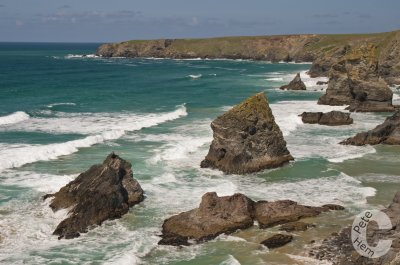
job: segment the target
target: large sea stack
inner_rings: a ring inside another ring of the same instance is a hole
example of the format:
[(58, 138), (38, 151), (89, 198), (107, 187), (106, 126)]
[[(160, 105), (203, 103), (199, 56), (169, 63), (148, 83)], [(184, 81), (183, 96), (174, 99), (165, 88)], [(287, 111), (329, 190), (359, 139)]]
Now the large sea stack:
[(243, 174), (260, 171), (264, 169), (278, 167), (294, 159), (293, 158), (286, 147), (286, 143), (279, 127), (275, 122), (274, 117), (268, 103), (268, 101), (264, 93), (259, 93), (244, 101), (213, 121), (211, 125), (213, 132), (213, 140), (210, 147), (209, 152), (205, 158), (201, 163), (201, 168), (211, 168), (218, 169), (226, 173), (239, 174)]
[(347, 139), (340, 144), (349, 145), (355, 145), (359, 146), (368, 144), (373, 145), (379, 144), (383, 144), (400, 145), (400, 111), (397, 111), (395, 114), (387, 118), (384, 123), (380, 124), (375, 128), (369, 131), (365, 132), (359, 133), (355, 136)]
[(118, 218), (127, 213), (130, 207), (143, 201), (144, 197), (142, 188), (139, 184), (133, 177), (132, 168), (131, 164), (113, 153), (111, 153), (102, 164), (93, 166), (85, 172), (80, 174), (77, 178), (62, 188), (57, 193), (45, 195), (45, 198), (53, 197), (50, 207), (55, 211), (62, 209), (69, 209), (69, 216), (58, 225), (53, 234), (66, 239), (77, 237), (82, 233), (87, 232), (89, 228), (100, 225), (105, 221)]

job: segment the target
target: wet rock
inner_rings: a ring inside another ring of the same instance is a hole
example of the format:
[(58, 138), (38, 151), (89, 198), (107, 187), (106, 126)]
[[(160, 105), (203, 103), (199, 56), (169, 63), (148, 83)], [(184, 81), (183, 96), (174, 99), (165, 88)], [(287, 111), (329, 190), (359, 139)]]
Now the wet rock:
[(388, 208), (382, 211), (390, 218), (392, 225), (392, 229), (381, 229), (373, 222), (369, 222), (367, 230), (367, 241), (370, 246), (376, 246), (378, 240), (383, 240), (388, 239), (392, 240), (392, 244), (388, 253), (381, 257), (377, 258), (370, 258), (364, 257), (355, 251), (351, 238), (351, 227), (347, 227), (343, 229), (338, 233), (334, 233), (328, 238), (323, 241), (321, 245), (314, 248), (310, 251), (309, 255), (321, 260), (327, 260), (336, 265), (387, 265), (385, 264), (394, 265), (399, 264), (400, 258), (400, 196), (400, 192), (397, 192), (392, 202)]
[(256, 203), (255, 208), (255, 219), (258, 221), (260, 228), (266, 228), (281, 224), (298, 221), (303, 218), (309, 217), (313, 217), (330, 210), (327, 208), (301, 205), (296, 202), (289, 200), (282, 200), (280, 201), (271, 202), (261, 201)]
[(176, 246), (185, 245), (189, 245), (192, 243), (200, 243), (214, 238), (221, 234), (229, 234), (234, 232), (239, 229), (245, 229), (253, 226), (254, 221), (258, 221), (260, 228), (266, 228), (280, 224), (297, 221), (301, 218), (315, 216), (323, 212), (329, 211), (329, 207), (315, 207), (300, 205), (295, 202), (286, 200), (284, 201), (268, 202), (264, 201), (255, 202), (244, 195), (239, 193), (231, 196), (218, 197), (215, 192), (210, 192), (203, 195), (199, 208), (177, 214), (165, 220), (162, 227), (162, 235), (159, 244), (164, 245), (172, 245)]
[(291, 235), (281, 234), (277, 234), (261, 242), (261, 244), (269, 248), (270, 249), (278, 248), (283, 246), (289, 243), (293, 240), (293, 236)]
[(306, 87), (303, 81), (301, 80), (300, 73), (297, 73), (297, 74), (293, 80), (287, 85), (285, 85), (280, 87), (281, 90), (306, 90)]
[(400, 145), (400, 111), (397, 111), (396, 113), (386, 119), (385, 122), (379, 125), (375, 128), (369, 131), (365, 132), (359, 133), (355, 136), (347, 139), (341, 142), (341, 144), (350, 145), (355, 145), (359, 146), (368, 144), (372, 145), (381, 144)]
[(189, 240), (193, 240), (196, 242), (200, 242), (212, 239), (223, 233), (229, 234), (239, 229), (244, 229), (253, 226), (253, 212), (254, 202), (242, 194), (237, 194), (230, 196), (218, 197), (215, 192), (210, 192), (203, 195), (199, 208), (194, 209), (171, 217), (165, 220), (162, 227), (162, 239), (158, 244), (177, 245), (187, 245)]
[(315, 225), (313, 224), (301, 222), (292, 222), (290, 223), (284, 224), (278, 229), (280, 230), (288, 232), (299, 231), (305, 231), (309, 228), (311, 227), (315, 227)]
[(133, 177), (131, 164), (113, 153), (111, 153), (102, 164), (93, 166), (85, 172), (80, 174), (76, 179), (69, 183), (54, 194), (48, 194), (43, 198), (52, 198), (50, 206), (53, 211), (64, 209), (69, 209), (69, 216), (58, 225), (53, 234), (66, 239), (78, 237), (82, 233), (95, 226), (101, 225), (103, 221), (119, 218), (128, 212), (129, 208), (141, 202), (144, 198), (143, 191), (139, 183)]
[(303, 112), (301, 115), (303, 123), (316, 124), (326, 125), (331, 126), (348, 125), (353, 123), (353, 119), (351, 118), (349, 113), (346, 113), (338, 111), (332, 111), (327, 113), (317, 112)]
[(201, 163), (201, 168), (211, 168), (218, 169), (226, 173), (242, 174), (260, 171), (264, 169), (278, 167), (294, 159), (288, 150), (280, 128), (276, 123), (266, 97), (264, 93), (259, 93), (244, 101), (213, 121), (211, 125), (213, 132), (213, 139), (208, 154)]

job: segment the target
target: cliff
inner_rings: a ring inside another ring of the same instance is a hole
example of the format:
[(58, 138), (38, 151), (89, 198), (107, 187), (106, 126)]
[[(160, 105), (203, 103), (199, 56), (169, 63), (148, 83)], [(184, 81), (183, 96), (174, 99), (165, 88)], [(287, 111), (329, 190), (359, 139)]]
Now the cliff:
[(400, 84), (400, 31), (383, 33), (365, 34), (319, 35), (312, 34), (308, 35), (292, 35), (212, 38), (206, 39), (173, 39), (151, 40), (136, 40), (102, 45), (97, 49), (97, 54), (104, 57), (151, 57), (180, 59), (191, 58), (206, 58), (213, 59), (218, 58), (263, 60), (275, 62), (281, 61), (294, 62), (314, 62), (309, 72), (313, 76), (328, 76), (329, 71), (334, 64), (344, 60), (355, 62), (365, 56), (369, 65), (375, 65), (374, 73), (383, 78), (389, 84)]

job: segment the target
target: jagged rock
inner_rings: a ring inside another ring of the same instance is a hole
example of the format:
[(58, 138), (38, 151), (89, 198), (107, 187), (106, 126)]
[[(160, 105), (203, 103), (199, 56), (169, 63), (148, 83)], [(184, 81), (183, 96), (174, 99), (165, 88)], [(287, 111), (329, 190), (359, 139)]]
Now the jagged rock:
[(285, 85), (280, 87), (281, 90), (306, 90), (306, 87), (303, 81), (301, 80), (300, 73), (297, 73), (297, 74), (293, 80), (287, 85)]
[(396, 113), (386, 119), (385, 122), (379, 125), (374, 129), (367, 132), (358, 133), (356, 136), (347, 139), (341, 142), (341, 144), (350, 145), (355, 145), (359, 146), (368, 144), (372, 145), (381, 144), (379, 143), (394, 145), (400, 145), (400, 111), (397, 111)]
[(380, 78), (377, 70), (378, 64), (376, 53), (377, 48), (372, 44), (365, 44), (353, 49), (349, 48), (344, 55), (342, 59), (333, 65), (329, 73), (329, 80), (328, 87), (325, 94), (319, 99), (318, 103), (328, 105), (350, 105), (349, 109), (352, 111), (372, 112), (377, 111), (394, 111), (392, 104), (393, 93), (384, 80)]
[(313, 224), (301, 222), (292, 222), (290, 223), (284, 224), (278, 229), (280, 230), (288, 232), (299, 231), (305, 231), (309, 228), (311, 227), (315, 227), (315, 225)]
[(203, 195), (199, 208), (173, 216), (165, 220), (162, 227), (162, 239), (158, 244), (179, 245), (185, 245), (189, 244), (188, 240), (194, 240), (200, 242), (212, 239), (223, 233), (231, 233), (239, 229), (244, 229), (253, 226), (253, 219), (252, 217), (254, 202), (250, 199), (242, 194), (235, 194), (231, 196), (218, 197), (215, 192), (210, 192)]
[(351, 227), (344, 228), (339, 233), (335, 233), (323, 241), (321, 245), (311, 250), (309, 254), (315, 258), (322, 260), (327, 260), (336, 265), (395, 265), (399, 264), (400, 258), (400, 192), (397, 192), (390, 206), (386, 209), (382, 211), (387, 214), (391, 221), (392, 225), (392, 229), (386, 230), (380, 229), (375, 223), (371, 222), (368, 224), (367, 237), (367, 241), (370, 246), (376, 246), (377, 240), (392, 239), (392, 246), (387, 254), (379, 258), (369, 258), (363, 257), (356, 252), (352, 244), (351, 235)]
[(332, 111), (327, 113), (317, 112), (304, 112), (300, 115), (302, 118), (303, 123), (316, 124), (326, 125), (330, 126), (347, 125), (352, 124), (354, 119), (350, 118), (350, 113), (345, 113), (338, 111)]
[(323, 212), (327, 212), (330, 208), (334, 209), (334, 206), (328, 207), (315, 207), (300, 205), (292, 201), (283, 201), (269, 202), (263, 201), (255, 202), (244, 195), (239, 193), (231, 196), (218, 197), (215, 192), (210, 192), (203, 195), (199, 208), (194, 209), (171, 217), (165, 220), (162, 227), (162, 236), (158, 244), (179, 246), (180, 245), (189, 245), (194, 241), (200, 243), (214, 238), (223, 233), (227, 234), (232, 233), (239, 229), (245, 229), (253, 226), (255, 220), (259, 223), (260, 228), (266, 228), (285, 223), (296, 221), (302, 218), (315, 216)]
[(65, 239), (77, 237), (82, 233), (87, 232), (89, 228), (100, 225), (107, 220), (119, 218), (128, 212), (129, 208), (140, 202), (144, 199), (143, 191), (139, 183), (133, 177), (131, 164), (113, 153), (112, 152), (101, 165), (95, 165), (62, 188), (56, 194), (48, 194), (43, 198), (53, 198), (50, 206), (54, 212), (61, 209), (69, 209), (69, 216), (58, 225), (53, 234)]
[(266, 228), (281, 224), (298, 221), (302, 218), (311, 217), (317, 216), (323, 212), (329, 211), (329, 208), (308, 206), (301, 205), (296, 202), (289, 200), (282, 200), (280, 201), (271, 202), (261, 201), (256, 203), (255, 208), (255, 219), (258, 221), (260, 228)]
[(293, 159), (286, 147), (286, 143), (279, 127), (275, 122), (274, 117), (270, 108), (266, 97), (264, 93), (259, 93), (244, 101), (213, 121), (211, 125), (213, 132), (213, 140), (210, 147), (209, 152), (205, 158), (201, 163), (201, 168), (211, 168), (218, 169), (227, 173), (242, 174), (260, 171), (264, 169), (278, 167)]
[(269, 249), (278, 248), (283, 246), (289, 243), (293, 240), (293, 236), (291, 235), (281, 234), (277, 234), (261, 242), (261, 244), (269, 248)]

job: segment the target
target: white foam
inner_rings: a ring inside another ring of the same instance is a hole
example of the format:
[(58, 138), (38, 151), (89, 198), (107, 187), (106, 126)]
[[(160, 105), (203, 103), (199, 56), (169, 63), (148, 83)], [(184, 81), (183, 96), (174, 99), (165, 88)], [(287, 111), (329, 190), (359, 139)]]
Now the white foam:
[(75, 132), (84, 133), (99, 132), (103, 131), (101, 134), (91, 135), (81, 139), (61, 143), (42, 145), (28, 145), (10, 144), (0, 150), (0, 171), (9, 168), (19, 167), (26, 164), (38, 161), (45, 161), (55, 159), (61, 156), (68, 155), (77, 152), (80, 148), (84, 148), (108, 141), (118, 139), (130, 131), (135, 131), (143, 128), (155, 126), (162, 123), (182, 117), (187, 115), (186, 108), (182, 106), (173, 112), (161, 114), (148, 114), (131, 120), (129, 115), (125, 120), (114, 120), (114, 125), (111, 119), (108, 123), (105, 118), (103, 122), (92, 117), (89, 117), (90, 123), (86, 120), (64, 119), (58, 120), (54, 123), (47, 121), (53, 119), (34, 119), (43, 121), (45, 123), (36, 123), (28, 124), (24, 123), (23, 128), (37, 130), (63, 132)]
[(22, 111), (17, 111), (19, 112), (15, 112), (6, 116), (1, 116), (0, 119), (0, 126), (5, 125), (7, 125), (21, 122), (29, 119), (30, 117), (28, 114)]
[(69, 54), (65, 56), (66, 59), (70, 59), (83, 58), (98, 58), (101, 57), (94, 54), (81, 55), (79, 54)]
[(228, 259), (227, 259), (219, 264), (222, 265), (239, 265), (241, 264), (237, 259), (236, 260), (234, 256), (230, 255), (228, 255)]
[(48, 117), (44, 118), (40, 117), (34, 117), (23, 123), (12, 126), (8, 126), (6, 130), (23, 131), (37, 131), (58, 134), (74, 133), (81, 134), (98, 134), (99, 132), (110, 131), (134, 131), (149, 127), (155, 126), (162, 123), (182, 117), (187, 116), (187, 111), (185, 105), (177, 106), (177, 109), (171, 112), (144, 114), (120, 113), (77, 113), (51, 112), (46, 113), (56, 117)]
[(77, 103), (67, 102), (63, 102), (59, 103), (54, 103), (47, 105), (48, 108), (52, 108), (56, 106), (75, 106), (76, 104)]
[(345, 107), (343, 106), (335, 106), (319, 105), (314, 101), (281, 101), (270, 105), (274, 115), (276, 123), (278, 124), (281, 129), (284, 136), (288, 136), (291, 132), (295, 131), (298, 126), (304, 124), (299, 116), (302, 112), (308, 111), (325, 112), (335, 110), (339, 110), (343, 111)]
[(363, 187), (360, 181), (341, 172), (338, 176), (324, 177), (302, 180), (284, 180), (273, 182), (267, 182), (249, 175), (246, 179), (242, 176), (232, 176), (231, 179), (234, 185), (238, 187), (236, 192), (241, 192), (244, 194), (251, 195), (253, 199), (272, 201), (290, 199), (306, 205), (320, 206), (324, 204), (333, 203), (348, 206), (363, 206), (367, 204), (366, 198), (375, 195), (376, 191), (373, 187)]
[(319, 260), (309, 257), (302, 256), (289, 254), (285, 254), (289, 257), (299, 263), (297, 263), (295, 264), (302, 265), (332, 265), (332, 262), (330, 262), (326, 260)]
[(193, 79), (198, 79), (202, 77), (202, 74), (198, 74), (196, 75), (192, 74), (187, 76)]
[(271, 77), (273, 78), (268, 78), (264, 80), (271, 81), (279, 81), (280, 82), (284, 80), (282, 77)]
[(352, 113), (351, 116), (354, 120), (354, 124), (343, 126), (324, 126), (316, 124), (304, 124), (298, 115), (305, 111), (318, 112), (328, 112), (333, 110), (344, 111), (345, 106), (337, 106), (319, 105), (314, 101), (283, 101), (270, 105), (277, 123), (281, 129), (286, 140), (288, 148), (295, 159), (309, 159), (315, 157), (319, 157), (324, 158), (331, 162), (338, 163), (350, 159), (359, 158), (367, 154), (377, 152), (373, 146), (361, 146), (341, 145), (338, 143), (352, 136), (359, 132), (369, 130), (382, 122), (381, 117), (370, 113)]
[(61, 143), (42, 145), (19, 145), (13, 144), (4, 149), (0, 150), (0, 171), (5, 169), (19, 167), (29, 163), (52, 160), (62, 156), (68, 155), (77, 152), (81, 148), (89, 147), (110, 140), (117, 139), (124, 135), (124, 131), (110, 131), (97, 135), (88, 136), (82, 139)]

